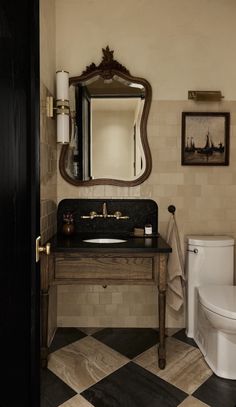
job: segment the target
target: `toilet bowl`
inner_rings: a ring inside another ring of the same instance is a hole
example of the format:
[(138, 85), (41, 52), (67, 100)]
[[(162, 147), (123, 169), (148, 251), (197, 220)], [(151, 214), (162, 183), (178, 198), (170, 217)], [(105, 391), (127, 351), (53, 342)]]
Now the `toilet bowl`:
[(229, 379), (236, 379), (236, 286), (233, 285), (234, 273), (233, 261), (234, 255), (234, 242), (232, 238), (224, 236), (192, 236), (188, 238), (187, 253), (187, 319), (187, 336), (194, 338), (202, 353), (207, 363), (216, 375)]
[(203, 286), (198, 288), (199, 303), (198, 310), (198, 321), (196, 335), (196, 341), (205, 358), (206, 361), (216, 375), (229, 379), (236, 379), (236, 286), (220, 286), (210, 285), (208, 286)]
[(236, 286), (226, 286), (211, 285), (198, 288), (199, 301), (204, 311), (207, 318), (213, 327), (227, 333), (231, 334), (236, 333)]

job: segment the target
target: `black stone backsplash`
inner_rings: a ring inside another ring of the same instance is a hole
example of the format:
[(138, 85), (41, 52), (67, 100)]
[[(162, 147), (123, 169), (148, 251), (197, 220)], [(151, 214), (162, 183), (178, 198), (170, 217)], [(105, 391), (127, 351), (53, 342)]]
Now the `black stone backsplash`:
[[(76, 233), (83, 234), (111, 234), (115, 235), (132, 234), (134, 228), (144, 228), (145, 224), (148, 223), (152, 224), (153, 234), (158, 234), (158, 207), (155, 201), (148, 199), (63, 199), (58, 206), (57, 217), (58, 233), (62, 234), (63, 214), (69, 211), (73, 213), (75, 224)], [(113, 214), (117, 211), (119, 211), (125, 216), (129, 216), (129, 219), (102, 218), (86, 219), (81, 218), (82, 215), (89, 215), (90, 212), (94, 211), (101, 215), (102, 213), (103, 202), (106, 202), (108, 214)]]

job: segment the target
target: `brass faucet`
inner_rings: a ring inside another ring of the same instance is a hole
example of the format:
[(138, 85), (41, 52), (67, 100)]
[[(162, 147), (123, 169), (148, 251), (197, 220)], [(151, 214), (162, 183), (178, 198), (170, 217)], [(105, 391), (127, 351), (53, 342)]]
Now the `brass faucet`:
[(129, 219), (129, 216), (123, 216), (121, 212), (116, 210), (114, 214), (108, 214), (107, 207), (107, 205), (105, 201), (102, 206), (102, 214), (98, 214), (94, 211), (90, 212), (89, 215), (82, 215), (81, 218), (84, 219), (91, 219), (91, 220), (98, 217), (103, 218), (114, 218), (118, 220), (121, 219)]

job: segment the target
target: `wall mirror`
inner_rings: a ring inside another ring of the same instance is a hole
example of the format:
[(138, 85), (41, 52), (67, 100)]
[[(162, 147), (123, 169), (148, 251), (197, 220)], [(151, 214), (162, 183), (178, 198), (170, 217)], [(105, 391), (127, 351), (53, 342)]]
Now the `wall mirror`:
[(70, 114), (71, 120), (70, 131), (71, 135), (69, 144), (62, 145), (59, 163), (61, 175), (68, 182), (77, 186), (85, 186), (103, 184), (123, 186), (134, 186), (143, 182), (149, 175), (151, 171), (151, 155), (147, 137), (147, 122), (151, 101), (151, 87), (146, 79), (131, 76), (128, 70), (113, 58), (113, 51), (106, 47), (103, 51), (102, 61), (98, 66), (93, 63), (78, 77), (71, 77), (69, 81)]

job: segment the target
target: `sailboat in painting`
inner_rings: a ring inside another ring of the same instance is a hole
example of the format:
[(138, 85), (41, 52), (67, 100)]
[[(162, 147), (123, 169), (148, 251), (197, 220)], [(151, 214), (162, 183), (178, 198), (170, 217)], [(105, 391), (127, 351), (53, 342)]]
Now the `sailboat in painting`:
[(221, 141), (217, 144), (214, 143), (210, 134), (209, 129), (205, 136), (205, 144), (202, 146), (196, 145), (193, 137), (188, 137), (187, 142), (184, 148), (185, 160), (189, 163), (194, 163), (198, 164), (223, 162), (225, 158), (225, 147)]
[(207, 131), (205, 145), (202, 147), (196, 147), (195, 144), (194, 139), (192, 136), (190, 142), (190, 137), (187, 138), (187, 142), (184, 150), (186, 154), (187, 153), (194, 153), (196, 152), (200, 154), (212, 155), (214, 152), (223, 153), (224, 153), (224, 147), (222, 142), (219, 143), (218, 146), (216, 146), (210, 137), (210, 135), (209, 130)]
[(206, 136), (206, 142), (204, 147), (203, 148), (199, 148), (198, 147), (197, 152), (201, 154), (205, 154), (209, 155), (213, 154), (213, 150), (212, 143), (210, 140), (209, 130)]
[(216, 146), (215, 146), (212, 140), (211, 138), (210, 140), (210, 136), (209, 129), (206, 135), (206, 142), (204, 147), (202, 148), (198, 148), (197, 151), (198, 153), (203, 154), (212, 155), (214, 151), (215, 152), (223, 153), (224, 151), (224, 147), (222, 143), (220, 142), (217, 148)]

